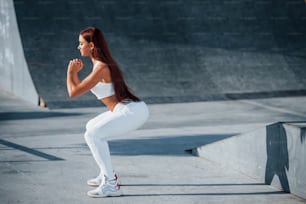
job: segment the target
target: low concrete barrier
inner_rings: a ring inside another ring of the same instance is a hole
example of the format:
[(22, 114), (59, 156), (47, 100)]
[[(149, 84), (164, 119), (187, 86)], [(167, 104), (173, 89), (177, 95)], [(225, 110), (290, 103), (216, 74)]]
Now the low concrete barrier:
[(35, 88), (24, 56), (24, 52), (20, 37), (16, 19), (14, 5), (12, 0), (5, 1), (0, 1), (1, 6), (0, 7), (0, 43), (1, 47), (0, 52), (0, 90), (12, 93), (18, 97), (37, 105), (38, 103), (38, 95)]
[(306, 199), (306, 122), (304, 123), (287, 123), (283, 125), (287, 136), (288, 161), (288, 170), (286, 171), (290, 189), (291, 192)]
[(196, 148), (193, 150), (193, 154), (234, 168), (269, 185), (282, 189), (287, 192), (289, 192), (306, 199), (306, 122), (300, 122), (290, 123), (278, 122), (264, 127), (255, 131), (236, 136), (214, 143)]

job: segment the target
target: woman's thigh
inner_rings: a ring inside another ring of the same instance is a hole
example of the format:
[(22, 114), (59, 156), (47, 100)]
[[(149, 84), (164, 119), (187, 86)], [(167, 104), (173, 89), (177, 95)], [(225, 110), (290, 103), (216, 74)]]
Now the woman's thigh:
[(87, 122), (86, 126), (86, 130), (90, 130), (90, 129), (94, 128), (95, 125), (105, 118), (106, 118), (110, 115), (111, 115), (112, 112), (111, 111), (108, 111), (104, 112), (98, 115)]
[(114, 137), (117, 136), (125, 134), (138, 128), (145, 122), (143, 118), (139, 117), (137, 114), (133, 114), (122, 112), (111, 112), (111, 114), (108, 114), (95, 123), (94, 127), (91, 131), (91, 134), (93, 134), (101, 138), (102, 139), (109, 139)]

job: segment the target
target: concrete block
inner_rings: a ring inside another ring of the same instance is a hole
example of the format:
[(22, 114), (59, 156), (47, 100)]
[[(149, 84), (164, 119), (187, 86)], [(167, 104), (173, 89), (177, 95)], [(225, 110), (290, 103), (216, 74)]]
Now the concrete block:
[(306, 123), (289, 123), (284, 125), (285, 131), (287, 135), (288, 163), (288, 170), (286, 171), (290, 188), (290, 191), (297, 195), (301, 197), (306, 198), (306, 139)]
[(255, 131), (236, 136), (207, 145), (199, 147), (193, 150), (194, 154), (233, 168), (261, 181), (266, 184), (282, 189), (287, 192), (290, 192), (303, 198), (306, 198), (306, 159), (306, 146), (305, 137), (306, 123), (301, 122), (295, 123), (276, 123), (260, 128)]

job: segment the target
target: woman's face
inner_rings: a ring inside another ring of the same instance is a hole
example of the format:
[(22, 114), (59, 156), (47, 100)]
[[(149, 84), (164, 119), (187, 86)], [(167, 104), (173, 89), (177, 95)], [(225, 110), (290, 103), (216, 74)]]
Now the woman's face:
[(91, 56), (91, 50), (93, 47), (93, 43), (88, 43), (81, 34), (80, 36), (79, 34), (79, 44), (78, 49), (80, 50), (81, 56)]

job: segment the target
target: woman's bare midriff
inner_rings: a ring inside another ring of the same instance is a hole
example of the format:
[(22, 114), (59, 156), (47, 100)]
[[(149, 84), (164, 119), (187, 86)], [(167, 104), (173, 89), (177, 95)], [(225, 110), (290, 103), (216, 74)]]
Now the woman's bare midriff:
[(114, 95), (101, 99), (102, 103), (104, 103), (109, 110), (112, 111), (119, 102), (116, 97), (117, 96)]

